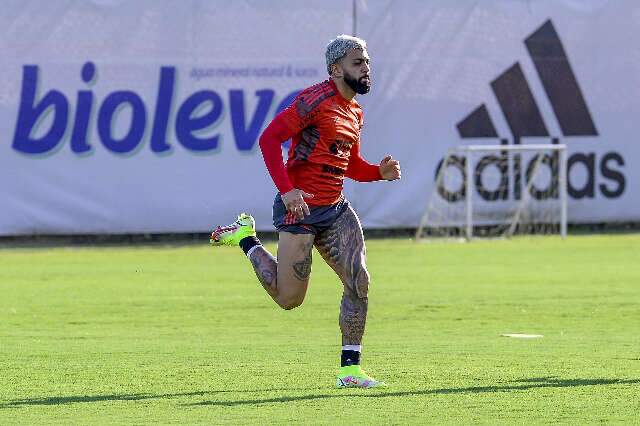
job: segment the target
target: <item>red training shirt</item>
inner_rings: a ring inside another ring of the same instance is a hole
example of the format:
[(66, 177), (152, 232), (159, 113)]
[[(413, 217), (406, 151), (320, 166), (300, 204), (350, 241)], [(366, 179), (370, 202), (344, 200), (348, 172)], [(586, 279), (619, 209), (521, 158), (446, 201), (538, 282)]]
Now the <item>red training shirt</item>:
[[(330, 205), (339, 201), (342, 196), (343, 181), (345, 176), (361, 182), (382, 180), (378, 165), (369, 163), (360, 156), (360, 133), (363, 123), (363, 112), (359, 104), (354, 100), (347, 100), (340, 93), (332, 80), (327, 80), (303, 90), (294, 100), (290, 106), (276, 116), (263, 133), (259, 142), (266, 165), (280, 193), (284, 194), (295, 187), (315, 196), (305, 200), (310, 205)], [(281, 144), (291, 138), (292, 142), (285, 167), (282, 161)]]

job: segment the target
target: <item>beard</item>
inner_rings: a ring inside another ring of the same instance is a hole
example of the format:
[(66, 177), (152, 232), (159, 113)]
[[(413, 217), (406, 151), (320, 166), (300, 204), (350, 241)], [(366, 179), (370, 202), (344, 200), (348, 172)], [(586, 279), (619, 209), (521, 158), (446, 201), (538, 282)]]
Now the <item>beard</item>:
[(354, 78), (350, 74), (345, 71), (343, 78), (346, 84), (354, 91), (358, 94), (365, 94), (369, 92), (371, 87), (370, 79), (367, 81), (364, 77), (359, 79)]

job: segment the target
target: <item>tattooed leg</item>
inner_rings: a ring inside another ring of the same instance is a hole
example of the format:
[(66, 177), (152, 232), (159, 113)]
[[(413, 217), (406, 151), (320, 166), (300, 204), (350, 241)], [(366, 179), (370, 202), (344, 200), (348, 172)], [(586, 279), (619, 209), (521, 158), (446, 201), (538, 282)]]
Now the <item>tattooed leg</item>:
[(369, 276), (366, 266), (366, 256), (364, 240), (360, 221), (350, 206), (336, 221), (331, 227), (316, 237), (315, 245), (321, 255), (337, 274), (343, 283), (344, 289), (340, 312), (340, 324), (343, 345), (360, 345), (364, 334), (368, 305), (368, 296)]
[(343, 294), (341, 305), (339, 322), (342, 335), (342, 345), (361, 345), (364, 333), (368, 307), (368, 297), (360, 297), (348, 290), (345, 285), (345, 290)]
[(277, 296), (277, 270), (278, 266), (277, 261), (270, 252), (266, 250), (263, 246), (258, 246), (251, 254), (249, 259), (252, 264), (257, 277), (259, 281), (270, 296), (275, 299)]
[(310, 234), (293, 234), (286, 232), (281, 232), (279, 236), (278, 253), (277, 261), (262, 245), (251, 253), (250, 259), (257, 277), (263, 287), (276, 303), (284, 309), (289, 310), (301, 305), (306, 294), (311, 271), (313, 242), (315, 236)]
[(312, 234), (294, 234), (286, 232), (279, 232), (278, 257), (277, 282), (278, 293), (276, 302), (284, 309), (292, 309), (301, 305), (305, 297), (311, 272), (313, 242), (316, 236)]

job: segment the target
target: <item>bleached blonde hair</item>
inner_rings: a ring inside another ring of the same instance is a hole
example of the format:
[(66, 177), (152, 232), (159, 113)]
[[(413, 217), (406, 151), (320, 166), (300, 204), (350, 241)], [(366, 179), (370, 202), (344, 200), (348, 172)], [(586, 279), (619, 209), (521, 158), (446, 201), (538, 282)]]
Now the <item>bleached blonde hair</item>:
[(331, 75), (331, 66), (340, 59), (345, 56), (348, 50), (353, 49), (366, 50), (366, 42), (362, 39), (356, 37), (343, 34), (330, 41), (326, 48), (326, 52), (325, 54), (328, 74)]

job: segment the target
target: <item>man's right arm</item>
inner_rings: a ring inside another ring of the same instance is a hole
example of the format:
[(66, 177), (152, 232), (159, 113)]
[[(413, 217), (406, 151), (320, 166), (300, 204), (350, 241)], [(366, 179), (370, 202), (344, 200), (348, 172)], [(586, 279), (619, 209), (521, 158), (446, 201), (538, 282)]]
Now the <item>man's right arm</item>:
[(282, 160), (282, 154), (281, 147), (282, 143), (294, 136), (286, 124), (286, 119), (282, 113), (277, 115), (264, 131), (259, 140), (260, 149), (261, 149), (266, 166), (278, 190), (281, 194), (285, 194), (294, 188), (289, 178)]
[(314, 196), (294, 187), (289, 178), (282, 159), (281, 147), (282, 143), (291, 138), (311, 123), (313, 115), (299, 113), (296, 103), (302, 101), (297, 99), (293, 104), (277, 115), (264, 131), (260, 138), (259, 143), (266, 166), (277, 188), (288, 211), (296, 215), (301, 220), (305, 214), (309, 214), (309, 208), (304, 199)]

